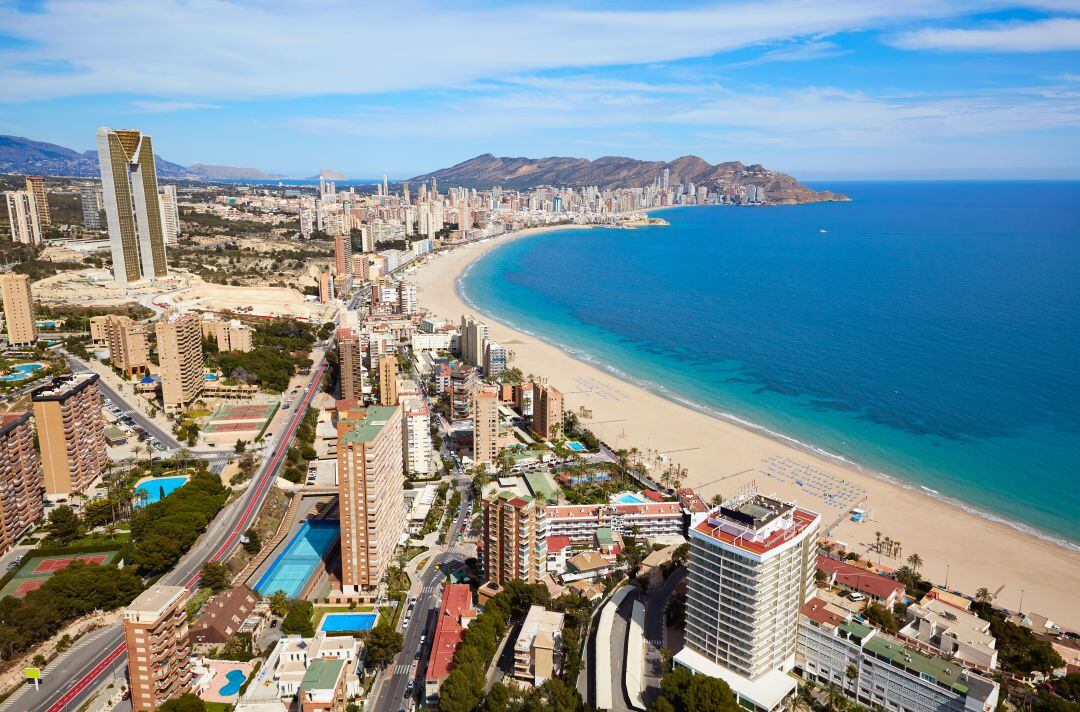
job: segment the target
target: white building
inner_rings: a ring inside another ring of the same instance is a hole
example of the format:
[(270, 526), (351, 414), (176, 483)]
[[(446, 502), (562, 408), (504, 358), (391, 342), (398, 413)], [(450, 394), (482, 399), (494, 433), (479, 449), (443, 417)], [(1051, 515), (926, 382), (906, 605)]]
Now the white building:
[(451, 348), (452, 336), (450, 332), (427, 333), (419, 332), (412, 335), (411, 342), (412, 351), (429, 351), (448, 350)]
[(26, 190), (5, 192), (12, 238), (14, 242), (35, 245), (43, 243), (43, 237), (41, 221), (38, 214), (36, 201), (33, 192)]
[(991, 670), (997, 667), (996, 639), (990, 634), (990, 623), (976, 615), (935, 599), (926, 600), (908, 606), (906, 624), (899, 632), (899, 637), (914, 646), (932, 653), (941, 653), (958, 659), (969, 666), (984, 670)]
[(405, 464), (406, 472), (410, 474), (426, 475), (432, 473), (433, 447), (430, 432), (430, 415), (428, 407), (420, 397), (404, 397), (401, 401), (404, 412), (404, 418), (405, 436), (403, 440), (405, 447)]
[(406, 315), (410, 315), (418, 312), (418, 304), (417, 289), (416, 285), (403, 281), (398, 284), (398, 301), (400, 312)]
[(796, 682), (788, 673), (794, 667), (799, 608), (812, 595), (816, 541), (821, 516), (784, 502), (749, 491), (710, 511), (705, 518), (689, 530), (691, 545), (684, 646), (675, 657), (675, 662), (695, 672), (725, 680), (742, 706), (765, 711), (780, 709), (796, 692)]
[[(323, 695), (332, 699), (342, 696), (350, 698), (360, 694), (361, 689), (356, 669), (361, 642), (350, 636), (327, 637), (323, 632), (312, 638), (289, 636), (279, 639), (266, 661), (256, 672), (236, 706), (236, 710), (272, 710), (274, 704), (282, 704), (281, 710), (292, 708), (291, 701), (299, 694), (304, 695), (308, 702), (317, 702)], [(313, 667), (321, 668), (318, 675), (309, 674)]]
[(97, 230), (101, 229), (100, 213), (102, 208), (98, 184), (88, 181), (80, 184), (80, 198), (83, 215), (84, 228), (88, 230)]
[(180, 233), (180, 220), (176, 187), (172, 185), (165, 185), (160, 188), (159, 198), (162, 228), (166, 244), (175, 244)]

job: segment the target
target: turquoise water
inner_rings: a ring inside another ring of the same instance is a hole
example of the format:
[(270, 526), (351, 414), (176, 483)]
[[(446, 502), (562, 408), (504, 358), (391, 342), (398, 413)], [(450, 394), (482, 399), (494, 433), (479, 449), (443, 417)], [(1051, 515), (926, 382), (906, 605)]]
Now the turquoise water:
[(228, 683), (221, 687), (218, 694), (222, 696), (231, 696), (239, 693), (241, 687), (246, 679), (245, 673), (238, 669), (229, 671), (226, 675)]
[(644, 503), (648, 500), (640, 496), (631, 493), (622, 495), (616, 498), (617, 503), (626, 504), (639, 504)]
[(37, 371), (42, 369), (44, 365), (37, 363), (30, 364), (22, 364), (12, 367), (12, 373), (0, 378), (0, 381), (7, 382), (14, 382), (28, 379)]
[(587, 449), (584, 445), (577, 441), (567, 441), (565, 444), (567, 448), (573, 451), (578, 452), (583, 452), (587, 450)]
[(338, 521), (305, 521), (284, 550), (273, 562), (255, 586), (256, 591), (264, 596), (269, 596), (282, 589), (290, 599), (299, 596), (305, 585), (339, 537), (340, 525)]
[(461, 294), (483, 311), (665, 395), (711, 413), (755, 425), (982, 512), (1061, 540), (1080, 543), (1080, 376), (1080, 182), (988, 183), (846, 183), (827, 186), (851, 196), (854, 202), (777, 208), (687, 208), (659, 211), (672, 225), (628, 230), (575, 230), (544, 234), (504, 244), (473, 265), (460, 281)]
[(368, 630), (374, 627), (378, 615), (374, 613), (330, 613), (325, 615), (321, 623), (320, 630), (326, 632), (347, 632)]
[(173, 477), (163, 477), (150, 479), (140, 483), (135, 488), (137, 497), (141, 492), (144, 497), (138, 498), (138, 504), (151, 504), (160, 500), (185, 484), (189, 478), (185, 476), (175, 476)]

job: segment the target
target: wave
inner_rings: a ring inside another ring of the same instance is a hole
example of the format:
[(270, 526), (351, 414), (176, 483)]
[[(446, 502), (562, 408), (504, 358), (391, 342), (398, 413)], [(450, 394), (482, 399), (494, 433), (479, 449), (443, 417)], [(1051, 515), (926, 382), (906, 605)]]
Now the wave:
[(476, 265), (503, 246), (499, 245), (469, 263), (455, 279), (455, 291), (458, 297), (472, 309), (509, 328), (537, 339), (560, 350), (575, 359), (593, 366), (620, 379), (678, 404), (714, 418), (757, 432), (779, 442), (852, 468), (863, 474), (916, 493), (938, 500), (989, 521), (1005, 525), (1013, 529), (1072, 551), (1080, 552), (1080, 544), (1031, 526), (985, 510), (931, 488), (865, 466), (844, 456), (769, 428), (740, 416), (699, 402), (668, 388), (662, 384), (630, 373), (596, 357), (587, 350), (558, 341), (548, 334), (535, 332), (503, 316), (497, 315), (474, 300), (465, 289), (467, 278)]

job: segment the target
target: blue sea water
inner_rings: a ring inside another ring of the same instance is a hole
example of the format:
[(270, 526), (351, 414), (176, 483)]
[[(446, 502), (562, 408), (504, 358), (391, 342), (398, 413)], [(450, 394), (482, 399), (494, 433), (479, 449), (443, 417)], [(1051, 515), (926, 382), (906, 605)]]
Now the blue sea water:
[(910, 484), (1073, 545), (1080, 539), (1080, 182), (864, 182), (815, 185), (847, 194), (853, 202), (767, 208), (695, 207), (656, 211), (672, 225), (626, 230), (588, 229), (553, 232), (506, 243), (472, 265), (458, 284), (463, 297), (483, 312), (673, 397), (720, 415), (746, 421)]

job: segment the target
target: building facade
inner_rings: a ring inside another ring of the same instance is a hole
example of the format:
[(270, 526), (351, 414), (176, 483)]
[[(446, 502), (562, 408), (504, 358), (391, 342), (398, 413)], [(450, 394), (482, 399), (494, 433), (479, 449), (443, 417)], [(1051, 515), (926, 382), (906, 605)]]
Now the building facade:
[(110, 353), (110, 364), (130, 377), (147, 371), (150, 362), (147, 335), (147, 328), (145, 324), (122, 315), (107, 315), (103, 321), (104, 339)]
[(546, 610), (543, 606), (532, 605), (523, 622), (514, 645), (514, 654), (513, 677), (520, 681), (537, 686), (558, 675), (562, 667), (562, 633), (565, 619), (564, 613)]
[(7, 191), (5, 195), (12, 239), (14, 242), (33, 245), (40, 245), (43, 241), (43, 235), (42, 226), (33, 194), (29, 190), (21, 191)]
[(401, 494), (404, 482), (401, 409), (397, 407), (371, 406), (361, 420), (339, 422), (338, 455), (339, 504), (341, 527), (342, 593), (345, 598), (370, 596), (379, 585), (392, 559), (394, 550), (406, 527), (404, 504)]
[(497, 483), (492, 483), (482, 500), (483, 528), (482, 548), (477, 552), (487, 581), (480, 591), (482, 599), (489, 598), (499, 592), (508, 581), (517, 579), (530, 583), (538, 582), (546, 567), (546, 523), (544, 509), (538, 501), (531, 497), (498, 490)]
[(143, 279), (159, 279), (168, 275), (160, 200), (151, 138), (136, 130), (113, 130), (103, 126), (96, 132), (99, 163), (112, 257), (114, 278), (121, 283), (134, 282)]
[(100, 230), (102, 225), (100, 215), (102, 208), (98, 185), (96, 183), (87, 181), (80, 184), (80, 199), (83, 216), (84, 228), (87, 230)]
[(0, 275), (0, 293), (3, 301), (5, 321), (9, 345), (14, 346), (31, 346), (37, 339), (37, 327), (30, 280), (29, 276), (21, 273), (10, 272)]
[(396, 359), (392, 357), (388, 356), (379, 360), (378, 365), (379, 397), (379, 405), (384, 406), (394, 406), (398, 404), (398, 380), (397, 376), (398, 372)]
[(189, 691), (193, 683), (190, 661), (186, 605), (191, 593), (182, 586), (155, 585), (140, 594), (122, 613), (127, 650), (132, 712), (147, 712), (157, 709), (165, 702)]
[(199, 317), (193, 314), (182, 315), (168, 314), (155, 324), (163, 406), (168, 411), (184, 409), (200, 395), (205, 381), (203, 364), (202, 329)]
[(15, 546), (43, 515), (43, 474), (39, 457), (34, 444), (34, 433), (29, 413), (0, 413), (0, 554), (5, 553)]
[(476, 463), (494, 463), (499, 450), (498, 439), (499, 391), (497, 386), (489, 385), (481, 385), (476, 388), (473, 397), (473, 458)]
[(366, 371), (364, 367), (360, 340), (356, 332), (350, 329), (338, 329), (336, 333), (339, 367), (339, 390), (341, 399), (355, 401), (362, 404), (364, 398), (364, 386), (366, 379)]
[(46, 496), (53, 498), (65, 498), (74, 492), (84, 491), (103, 474), (108, 461), (98, 374), (85, 373), (53, 378), (50, 383), (32, 391), (31, 398), (38, 436)]
[(539, 437), (549, 440), (560, 436), (562, 432), (564, 409), (563, 395), (558, 389), (544, 384), (536, 383), (533, 389), (533, 398), (532, 429)]
[(162, 223), (162, 232), (165, 243), (169, 245), (175, 245), (180, 234), (180, 222), (178, 200), (175, 185), (166, 185), (161, 187), (159, 195), (159, 207)]
[(508, 353), (504, 346), (496, 342), (489, 340), (485, 345), (483, 357), (483, 371), (485, 377), (491, 379), (496, 378), (507, 369)]
[(402, 399), (403, 419), (405, 427), (404, 443), (405, 449), (405, 469), (407, 473), (414, 475), (427, 475), (434, 471), (432, 463), (434, 456), (434, 451), (430, 428), (430, 411), (422, 398), (410, 396)]

